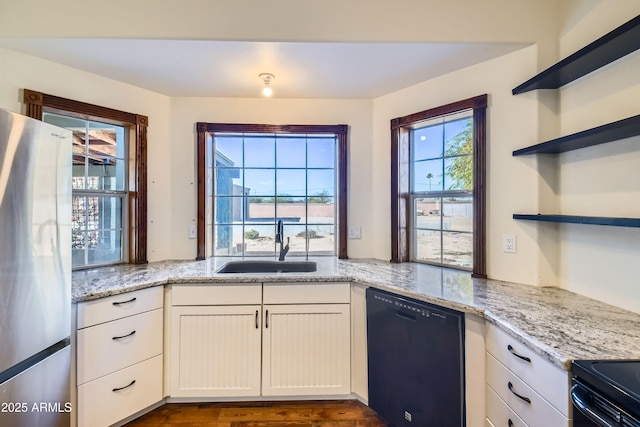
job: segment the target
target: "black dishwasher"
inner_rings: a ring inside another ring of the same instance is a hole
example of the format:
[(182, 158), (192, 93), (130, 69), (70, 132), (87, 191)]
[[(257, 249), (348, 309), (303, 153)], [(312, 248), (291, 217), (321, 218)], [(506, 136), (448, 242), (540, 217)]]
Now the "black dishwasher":
[(460, 427), (465, 425), (464, 373), (464, 313), (375, 289), (369, 287), (366, 292), (367, 308), (367, 334), (368, 356), (369, 406), (393, 426), (448, 427)]

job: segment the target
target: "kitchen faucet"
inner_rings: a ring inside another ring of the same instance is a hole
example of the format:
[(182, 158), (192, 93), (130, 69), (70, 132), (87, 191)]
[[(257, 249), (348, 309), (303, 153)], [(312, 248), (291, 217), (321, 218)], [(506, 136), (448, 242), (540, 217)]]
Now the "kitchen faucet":
[(287, 237), (287, 244), (283, 247), (284, 236), (283, 231), (284, 228), (282, 220), (278, 220), (277, 225), (276, 239), (276, 243), (280, 243), (279, 257), (279, 261), (284, 261), (285, 257), (289, 250), (289, 242), (291, 238)]

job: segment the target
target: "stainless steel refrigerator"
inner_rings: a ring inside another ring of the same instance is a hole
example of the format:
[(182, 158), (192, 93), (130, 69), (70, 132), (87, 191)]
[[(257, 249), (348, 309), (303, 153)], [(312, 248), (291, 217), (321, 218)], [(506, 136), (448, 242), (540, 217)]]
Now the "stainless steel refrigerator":
[(0, 426), (23, 427), (68, 427), (70, 423), (70, 348), (69, 343), (71, 320), (70, 284), (71, 280), (71, 178), (72, 132), (17, 114), (0, 109)]

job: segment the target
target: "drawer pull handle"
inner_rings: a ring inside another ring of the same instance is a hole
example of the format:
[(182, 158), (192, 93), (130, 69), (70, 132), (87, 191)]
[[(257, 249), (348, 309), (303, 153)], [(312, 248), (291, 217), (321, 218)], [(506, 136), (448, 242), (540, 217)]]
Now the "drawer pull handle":
[(515, 392), (514, 389), (513, 384), (510, 382), (508, 382), (508, 387), (511, 392), (516, 396), (529, 404), (531, 404), (531, 399), (527, 397), (521, 395)]
[(508, 419), (508, 425), (509, 427), (513, 427), (514, 425), (513, 421), (510, 419)]
[(531, 363), (531, 359), (529, 357), (523, 356), (515, 352), (514, 348), (510, 345), (508, 345), (507, 348), (510, 353), (519, 358), (527, 362)]
[(133, 381), (129, 384), (123, 387), (118, 388), (114, 388), (113, 387), (112, 392), (117, 392), (128, 388), (134, 385), (136, 381), (137, 380), (131, 380)]
[(134, 330), (128, 334), (121, 336), (112, 337), (112, 340), (118, 340), (126, 338), (134, 335), (137, 332)]
[(117, 306), (129, 303), (136, 301), (136, 299), (138, 298), (134, 297), (131, 299), (126, 301), (116, 302), (118, 301), (111, 303), (115, 306)]
[(259, 329), (259, 312), (260, 311), (256, 310), (255, 321), (255, 325), (256, 329)]

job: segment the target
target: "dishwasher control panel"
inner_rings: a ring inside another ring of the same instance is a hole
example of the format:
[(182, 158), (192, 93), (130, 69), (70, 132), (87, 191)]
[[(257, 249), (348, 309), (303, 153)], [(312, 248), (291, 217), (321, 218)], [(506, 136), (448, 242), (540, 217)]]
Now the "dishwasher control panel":
[(425, 306), (430, 303), (424, 302), (417, 302), (409, 301), (379, 294), (372, 294), (372, 298), (386, 304), (391, 305), (398, 309), (402, 309), (411, 313), (425, 317), (430, 317), (432, 316), (444, 319), (448, 317), (447, 313), (442, 312), (440, 308), (435, 309)]

